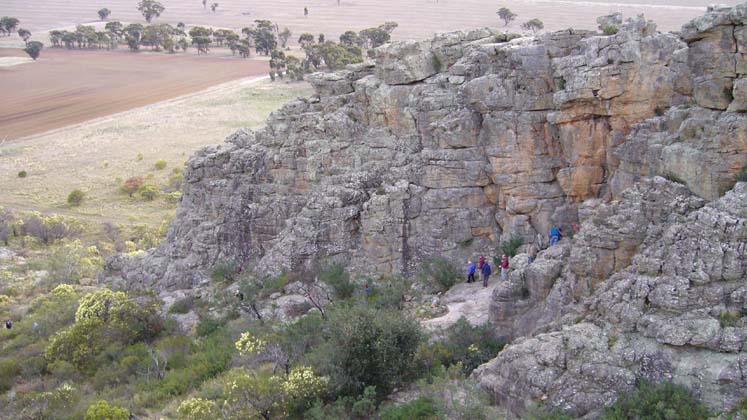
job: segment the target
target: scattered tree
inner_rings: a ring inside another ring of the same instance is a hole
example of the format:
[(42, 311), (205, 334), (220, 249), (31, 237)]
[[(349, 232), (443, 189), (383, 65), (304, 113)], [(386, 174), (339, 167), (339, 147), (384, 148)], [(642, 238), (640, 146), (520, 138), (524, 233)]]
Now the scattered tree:
[(84, 420), (126, 420), (130, 419), (130, 412), (126, 409), (114, 406), (110, 406), (107, 401), (101, 400), (89, 407), (86, 413)]
[(154, 17), (158, 17), (164, 12), (165, 8), (161, 3), (155, 0), (141, 0), (138, 5), (137, 10), (141, 11), (147, 22), (150, 23)]
[(31, 41), (27, 43), (25, 49), (24, 47), (24, 52), (25, 52), (34, 60), (36, 60), (39, 56), (43, 48), (43, 44), (41, 42), (35, 41)]
[(211, 9), (214, 14), (216, 10), (219, 6), (219, 4), (218, 3), (212, 3), (211, 5)]
[(107, 19), (111, 12), (108, 8), (103, 8), (98, 11), (98, 15), (102, 21)]
[(278, 34), (278, 37), (280, 41), (282, 48), (286, 48), (288, 40), (292, 35), (292, 33), (289, 28), (285, 27), (283, 31)]
[(544, 25), (542, 21), (536, 18), (535, 18), (526, 22), (521, 25), (522, 29), (530, 31), (534, 33), (536, 33), (544, 28)]
[(9, 36), (15, 31), (18, 26), (20, 22), (17, 18), (13, 17), (3, 16), (0, 20), (0, 33), (4, 33), (5, 35)]
[(504, 21), (504, 26), (506, 26), (512, 22), (518, 16), (509, 9), (505, 7), (502, 7), (497, 13), (500, 18), (500, 19)]
[(28, 30), (23, 28), (19, 28), (17, 32), (19, 36), (23, 39), (24, 43), (25, 41), (26, 43), (31, 36), (31, 32)]

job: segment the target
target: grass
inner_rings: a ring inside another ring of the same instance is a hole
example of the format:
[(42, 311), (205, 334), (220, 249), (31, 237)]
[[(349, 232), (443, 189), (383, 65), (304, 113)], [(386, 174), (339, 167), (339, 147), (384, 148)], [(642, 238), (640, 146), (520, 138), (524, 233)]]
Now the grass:
[[(131, 198), (119, 191), (120, 185), (114, 180), (153, 174), (147, 182), (161, 188), (168, 186), (171, 170), (154, 170), (154, 162), (161, 159), (167, 162), (169, 167), (182, 168), (188, 157), (204, 145), (220, 143), (238, 127), (259, 128), (270, 113), (294, 98), (311, 94), (310, 86), (304, 83), (293, 84), (261, 82), (254, 84), (237, 81), (216, 88), (199, 96), (173, 100), (130, 111), (113, 118), (98, 121), (15, 142), (2, 148), (2, 157), (12, 156), (12, 160), (0, 168), (0, 201), (10, 210), (33, 210), (58, 213), (98, 221), (111, 221), (117, 223), (143, 223), (151, 227), (160, 226), (163, 221), (173, 219), (176, 207), (164, 197), (146, 201), (136, 195)], [(67, 194), (74, 189), (86, 190), (86, 198), (79, 206), (72, 208), (67, 204)], [(21, 170), (34, 175), (24, 178), (17, 177)], [(53, 142), (56, 148), (48, 147)]]

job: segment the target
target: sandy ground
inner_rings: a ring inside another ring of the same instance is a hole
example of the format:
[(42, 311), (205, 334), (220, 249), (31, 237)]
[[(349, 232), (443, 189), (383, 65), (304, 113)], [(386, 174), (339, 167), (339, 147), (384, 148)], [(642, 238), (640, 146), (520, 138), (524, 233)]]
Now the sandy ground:
[[(250, 76), (266, 75), (269, 67), (266, 61), (204, 56), (165, 54), (47, 49), (36, 62), (28, 65), (8, 67), (0, 67), (0, 89), (3, 99), (0, 103), (0, 139), (11, 140), (103, 116), (186, 94), (228, 81)], [(0, 56), (11, 57), (26, 56), (22, 50), (0, 49)]]
[[(312, 91), (307, 83), (288, 84), (281, 82), (272, 83), (266, 80), (254, 81), (243, 79), (226, 83), (201, 92), (98, 119), (93, 121), (14, 141), (0, 141), (0, 205), (16, 210), (36, 210), (81, 216), (98, 221), (109, 220), (119, 223), (145, 223), (154, 227), (174, 216), (174, 207), (161, 199), (148, 202), (119, 193), (120, 180), (142, 175), (150, 183), (163, 187), (174, 169), (181, 171), (184, 162), (203, 145), (221, 143), (225, 137), (241, 127), (256, 128), (263, 125), (268, 115), (283, 104), (300, 96), (308, 96)], [(77, 187), (88, 195), (82, 207), (69, 208), (65, 201), (68, 193)], [(153, 166), (158, 159), (166, 159), (168, 167), (157, 171)], [(16, 175), (22, 170), (28, 171), (25, 179)], [(138, 160), (138, 153), (144, 157)]]
[[(493, 0), (342, 0), (339, 7), (336, 0), (275, 0), (271, 1), (223, 0), (215, 13), (203, 8), (200, 0), (160, 0), (166, 9), (158, 21), (173, 23), (183, 22), (189, 25), (202, 25), (225, 26), (239, 29), (249, 25), (256, 19), (269, 19), (292, 30), (296, 39), (301, 32), (321, 33), (336, 37), (347, 29), (358, 30), (388, 21), (395, 21), (401, 23), (394, 36), (399, 39), (425, 38), (435, 32), (467, 28), (502, 25), (495, 12), (504, 4), (520, 16), (509, 28), (518, 32), (521, 23), (535, 17), (543, 20), (548, 31), (569, 28), (596, 29), (595, 17), (617, 10), (629, 17), (641, 13), (657, 22), (661, 31), (677, 30), (688, 20), (702, 13), (711, 0), (515, 0), (509, 2), (497, 2)], [(110, 19), (132, 21), (144, 19), (136, 9), (137, 0), (2, 0), (1, 13), (19, 18), (22, 26), (33, 31), (46, 30), (99, 20), (96, 11), (105, 6), (112, 11)], [(303, 15), (304, 5), (311, 12), (306, 19)], [(731, 5), (738, 4), (736, 0), (718, 2)]]

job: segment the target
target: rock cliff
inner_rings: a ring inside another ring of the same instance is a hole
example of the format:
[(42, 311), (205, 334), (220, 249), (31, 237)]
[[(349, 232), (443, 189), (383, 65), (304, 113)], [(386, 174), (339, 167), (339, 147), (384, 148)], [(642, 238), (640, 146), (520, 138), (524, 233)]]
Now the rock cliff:
[[(317, 95), (289, 103), (271, 115), (263, 131), (234, 133), (223, 145), (204, 148), (188, 161), (183, 198), (164, 244), (142, 256), (113, 258), (108, 265), (109, 281), (120, 287), (177, 290), (206, 285), (213, 265), (230, 260), (262, 277), (286, 271), (304, 272), (327, 260), (343, 261), (355, 273), (414, 274), (425, 258), (441, 255), (458, 263), (479, 254), (491, 255), (500, 241), (514, 235), (541, 246), (548, 227), (581, 224), (578, 236), (541, 252), (534, 264), (520, 258), (508, 281), (494, 290), (489, 319), (517, 341), (474, 374), (498, 399), (518, 411), (531, 399), (545, 400), (581, 416), (596, 417), (599, 407), (633, 385), (637, 378), (670, 378), (693, 385), (713, 406), (724, 407), (745, 396), (747, 364), (744, 317), (747, 312), (747, 186), (743, 182), (727, 193), (747, 156), (747, 4), (728, 8), (715, 7), (676, 33), (658, 33), (653, 23), (640, 17), (627, 20), (614, 35), (570, 30), (516, 39), (486, 29), (437, 35), (428, 41), (394, 43), (378, 48), (374, 60), (332, 74), (320, 73), (309, 76)], [(614, 16), (599, 21), (608, 23), (620, 19)]]

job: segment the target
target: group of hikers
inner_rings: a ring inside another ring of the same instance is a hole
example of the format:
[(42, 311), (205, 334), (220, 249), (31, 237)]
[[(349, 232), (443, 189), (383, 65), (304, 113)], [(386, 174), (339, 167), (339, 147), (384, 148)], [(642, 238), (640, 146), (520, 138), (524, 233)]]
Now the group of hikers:
[[(475, 282), (475, 275), (478, 269), (482, 277), (483, 287), (487, 287), (489, 278), (492, 273), (492, 269), (490, 265), (486, 260), (485, 256), (480, 256), (477, 265), (470, 260), (468, 262), (468, 268), (467, 283), (471, 283)], [(553, 246), (557, 244), (564, 235), (562, 229), (556, 226), (552, 226), (548, 232), (549, 246)], [(505, 253), (500, 260), (501, 276), (502, 280), (507, 280), (509, 264), (509, 258)], [(531, 244), (528, 253), (528, 263), (533, 263), (538, 253), (538, 249), (536, 244)], [(573, 231), (578, 232), (577, 226), (573, 224)]]
[[(470, 260), (468, 263), (468, 276), (467, 283), (475, 282), (475, 275), (477, 270), (480, 270), (482, 278), (483, 287), (487, 287), (489, 278), (492, 273), (492, 269), (489, 263), (484, 256), (480, 256), (477, 265)], [(501, 259), (500, 263), (501, 273), (501, 277), (504, 281), (507, 279), (509, 263), (509, 259), (507, 255), (504, 254)]]

